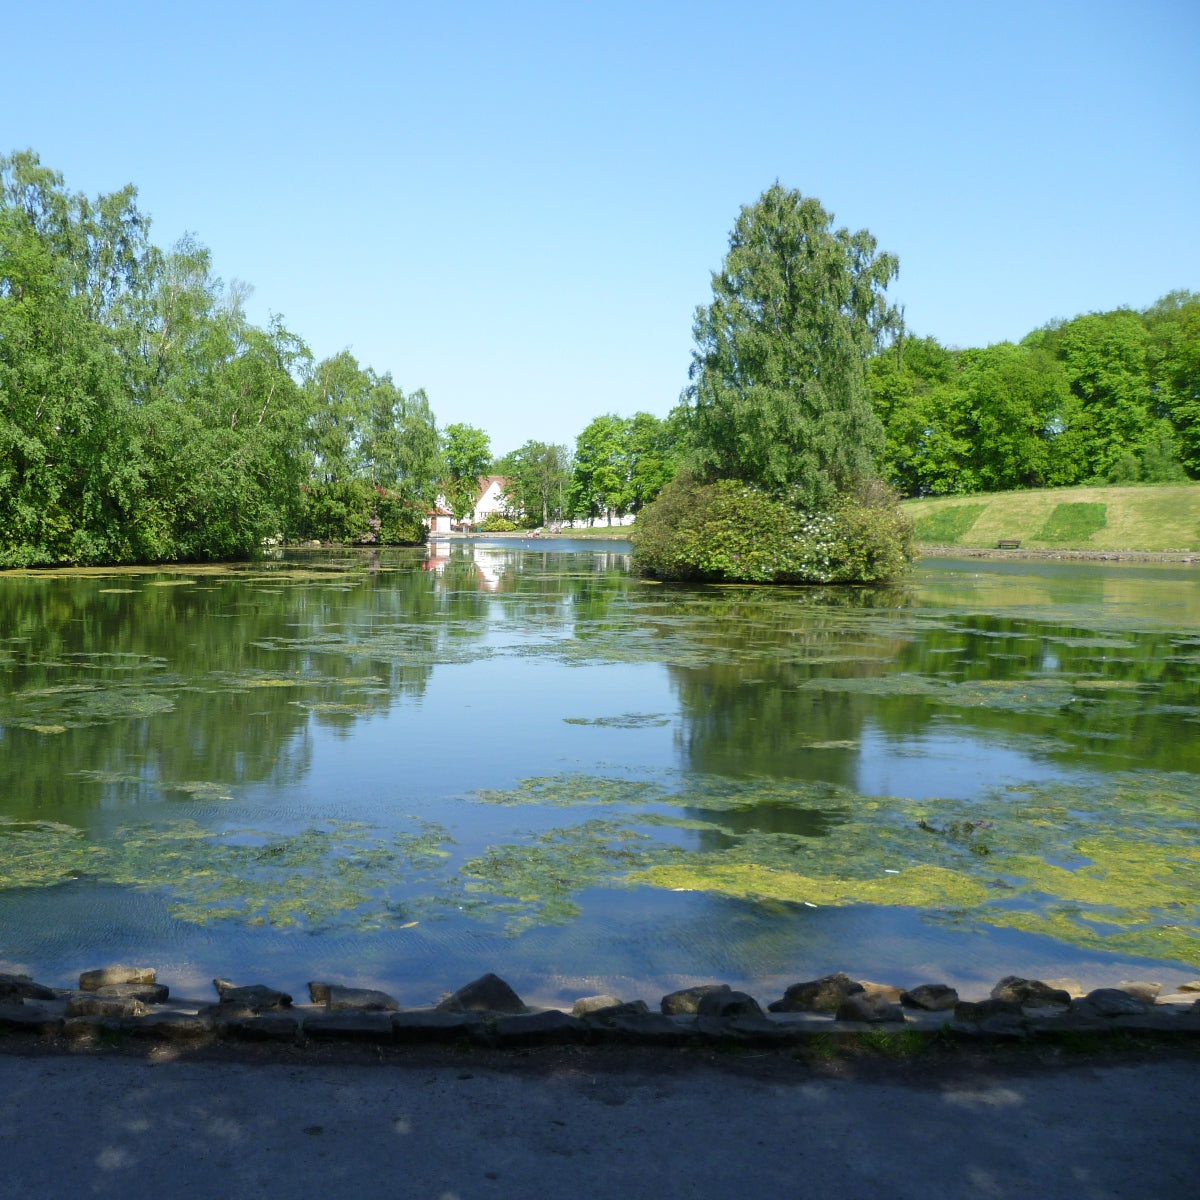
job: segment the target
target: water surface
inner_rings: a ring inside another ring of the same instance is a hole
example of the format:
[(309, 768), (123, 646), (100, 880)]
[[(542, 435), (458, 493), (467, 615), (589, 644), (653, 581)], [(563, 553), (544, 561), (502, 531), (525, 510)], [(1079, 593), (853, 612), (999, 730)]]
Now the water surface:
[(882, 590), (667, 586), (632, 578), (624, 543), (476, 541), (418, 551), (308, 552), (241, 567), (0, 575), (0, 966), (66, 981), (81, 968), (128, 957), (152, 963), (179, 990), (203, 991), (214, 973), (301, 990), (315, 976), (379, 985), (420, 1004), (488, 969), (502, 973), (530, 999), (559, 1004), (600, 989), (648, 998), (690, 982), (724, 979), (770, 999), (785, 983), (837, 969), (909, 985), (937, 977), (977, 991), (1009, 970), (1103, 982), (1150, 973), (1168, 984), (1200, 967), (1200, 584), (1194, 568), (928, 560), (903, 585)]

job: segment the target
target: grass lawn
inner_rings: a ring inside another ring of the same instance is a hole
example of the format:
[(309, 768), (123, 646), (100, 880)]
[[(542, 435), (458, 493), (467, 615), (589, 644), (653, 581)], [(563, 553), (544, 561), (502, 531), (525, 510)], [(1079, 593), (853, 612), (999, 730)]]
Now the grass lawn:
[(993, 548), (1002, 540), (1020, 540), (1022, 548), (1167, 551), (1200, 551), (1200, 482), (1180, 485), (1107, 487), (1032, 490), (992, 494), (910, 500), (903, 505), (916, 524), (919, 544)]

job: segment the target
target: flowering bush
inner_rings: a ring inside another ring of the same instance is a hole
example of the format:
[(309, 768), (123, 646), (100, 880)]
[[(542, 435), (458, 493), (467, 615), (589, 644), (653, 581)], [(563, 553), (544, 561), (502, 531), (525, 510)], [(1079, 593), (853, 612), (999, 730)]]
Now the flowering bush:
[(481, 532), (513, 532), (519, 528), (516, 524), (497, 513), (489, 513), (479, 527)]
[(884, 581), (898, 575), (914, 558), (912, 526), (889, 490), (873, 482), (854, 493), (842, 496), (829, 511), (808, 514), (745, 483), (726, 480), (704, 485), (682, 475), (665, 488), (657, 500), (642, 510), (633, 536), (635, 568), (644, 575), (669, 580), (796, 583), (859, 583)]

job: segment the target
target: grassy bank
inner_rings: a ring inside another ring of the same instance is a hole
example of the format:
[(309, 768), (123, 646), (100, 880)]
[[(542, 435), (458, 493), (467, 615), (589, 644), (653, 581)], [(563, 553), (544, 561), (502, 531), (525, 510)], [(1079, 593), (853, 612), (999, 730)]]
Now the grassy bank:
[(1200, 482), (1182, 485), (1066, 488), (909, 500), (903, 506), (916, 524), (917, 542), (923, 545), (995, 548), (1000, 541), (1019, 540), (1022, 549), (1128, 550), (1133, 551), (1200, 551)]

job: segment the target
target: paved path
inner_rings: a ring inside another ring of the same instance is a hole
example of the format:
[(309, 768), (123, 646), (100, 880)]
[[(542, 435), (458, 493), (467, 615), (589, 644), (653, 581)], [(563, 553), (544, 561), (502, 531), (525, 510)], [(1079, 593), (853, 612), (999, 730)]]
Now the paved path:
[(293, 1065), (138, 1060), (122, 1057), (0, 1056), (0, 1198), (146, 1197), (150, 1200), (239, 1200), (244, 1197), (479, 1200), (507, 1197), (646, 1200), (820, 1197), (881, 1200), (1034, 1197), (1040, 1200), (1196, 1195), (1200, 1162), (1200, 1076), (1195, 1059), (982, 1076), (923, 1085), (803, 1076), (780, 1081), (705, 1067), (664, 1073), (649, 1069), (591, 1074), (586, 1058), (569, 1069), (517, 1072), (465, 1063), (429, 1066)]

